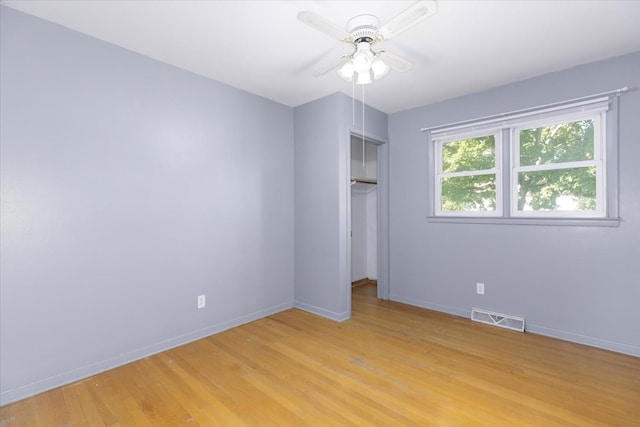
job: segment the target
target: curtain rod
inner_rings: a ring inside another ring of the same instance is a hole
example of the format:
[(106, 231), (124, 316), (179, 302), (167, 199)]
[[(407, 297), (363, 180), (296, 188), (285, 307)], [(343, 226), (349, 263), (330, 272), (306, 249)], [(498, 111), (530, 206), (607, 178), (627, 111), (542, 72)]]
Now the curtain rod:
[(469, 123), (475, 123), (481, 121), (501, 118), (515, 114), (538, 110), (544, 108), (557, 106), (585, 100), (602, 96), (614, 94), (620, 96), (622, 92), (626, 92), (630, 89), (626, 86), (618, 89), (603, 92), (595, 94), (572, 99), (538, 106), (534, 107), (530, 107), (505, 113), (501, 113), (478, 118), (460, 121), (447, 124), (434, 126), (425, 128), (420, 128), (421, 132), (429, 131), (441, 128), (446, 128), (454, 126), (463, 125)]

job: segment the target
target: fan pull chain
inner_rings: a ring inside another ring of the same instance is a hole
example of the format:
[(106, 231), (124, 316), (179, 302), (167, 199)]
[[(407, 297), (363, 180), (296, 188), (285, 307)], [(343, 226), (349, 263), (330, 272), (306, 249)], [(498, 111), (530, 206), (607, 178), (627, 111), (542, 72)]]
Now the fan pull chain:
[(366, 168), (365, 151), (365, 85), (362, 85), (362, 164), (363, 168)]
[[(355, 79), (352, 79), (352, 127), (355, 127)], [(352, 171), (352, 175), (353, 177), (353, 173)]]

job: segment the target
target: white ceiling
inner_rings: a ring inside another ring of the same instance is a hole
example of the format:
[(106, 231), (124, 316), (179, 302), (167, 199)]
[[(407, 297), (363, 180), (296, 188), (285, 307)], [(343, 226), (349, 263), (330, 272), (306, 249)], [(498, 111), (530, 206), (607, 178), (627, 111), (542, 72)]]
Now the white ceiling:
[[(2, 4), (65, 26), (136, 52), (290, 106), (296, 106), (339, 91), (352, 96), (352, 84), (342, 81), (333, 71), (322, 77), (312, 77), (313, 72), (342, 54), (352, 52), (351, 47), (334, 40), (297, 20), (298, 11), (312, 10), (343, 27), (350, 17), (364, 13), (376, 14), (383, 24), (414, 1), (153, 1), (66, 0), (26, 1), (3, 0)], [(365, 103), (387, 113), (392, 113), (586, 63), (640, 50), (640, 1), (592, 0), (501, 0), (497, 1), (439, 0), (437, 14), (380, 46), (414, 61), (414, 69), (404, 73), (394, 71), (365, 88)], [(356, 85), (356, 98), (362, 99), (362, 87)]]

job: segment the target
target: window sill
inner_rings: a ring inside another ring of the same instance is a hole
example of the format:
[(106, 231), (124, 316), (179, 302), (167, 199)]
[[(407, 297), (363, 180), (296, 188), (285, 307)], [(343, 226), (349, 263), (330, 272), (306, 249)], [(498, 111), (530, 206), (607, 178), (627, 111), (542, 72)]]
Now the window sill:
[(539, 218), (491, 217), (477, 217), (427, 216), (428, 222), (437, 223), (485, 224), (500, 224), (515, 225), (570, 226), (607, 227), (619, 227), (621, 220), (620, 218)]

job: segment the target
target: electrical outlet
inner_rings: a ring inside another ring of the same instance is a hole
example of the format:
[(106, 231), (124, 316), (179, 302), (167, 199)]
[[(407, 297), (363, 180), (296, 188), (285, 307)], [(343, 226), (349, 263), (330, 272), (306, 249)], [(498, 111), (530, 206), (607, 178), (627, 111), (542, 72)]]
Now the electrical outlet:
[(483, 296), (485, 290), (484, 285), (485, 287), (484, 283), (478, 283), (480, 282), (476, 283), (476, 288), (477, 294), (482, 294)]
[(206, 296), (204, 295), (199, 295), (197, 301), (197, 305), (198, 309), (204, 308), (206, 305)]

